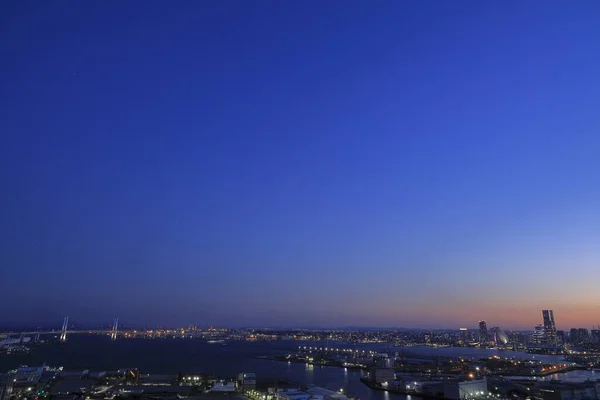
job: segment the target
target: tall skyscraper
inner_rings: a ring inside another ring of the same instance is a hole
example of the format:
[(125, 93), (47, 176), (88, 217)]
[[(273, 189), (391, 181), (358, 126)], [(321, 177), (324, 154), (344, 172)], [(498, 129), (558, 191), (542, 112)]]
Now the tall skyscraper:
[(589, 332), (587, 328), (578, 328), (578, 334), (581, 341), (584, 342), (588, 340), (590, 335), (589, 336)]
[(543, 310), (542, 309), (545, 340), (545, 344), (548, 346), (557, 346), (557, 338), (556, 327), (554, 317), (553, 310)]
[(557, 340), (559, 345), (562, 345), (566, 343), (567, 341), (567, 336), (564, 330), (557, 330)]
[(464, 343), (468, 343), (468, 335), (467, 328), (459, 328), (460, 335), (459, 336), (460, 340)]
[(589, 337), (589, 332), (587, 328), (572, 328), (570, 332), (570, 342), (574, 344), (581, 344), (589, 340), (590, 336)]
[(541, 345), (545, 340), (545, 334), (544, 325), (535, 325), (533, 336), (532, 334), (532, 341), (534, 344)]
[(479, 320), (479, 329), (480, 343), (486, 343), (486, 345), (489, 341), (489, 337), (487, 328), (487, 324), (485, 320), (481, 320), (480, 322)]
[(571, 328), (569, 336), (569, 341), (573, 344), (577, 344), (580, 342), (579, 339), (578, 329), (576, 328)]

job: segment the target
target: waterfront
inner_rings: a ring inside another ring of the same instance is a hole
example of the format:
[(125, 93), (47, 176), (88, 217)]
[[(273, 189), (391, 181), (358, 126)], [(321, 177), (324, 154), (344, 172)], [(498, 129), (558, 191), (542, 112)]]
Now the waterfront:
[(111, 341), (107, 336), (91, 335), (71, 335), (66, 343), (52, 342), (34, 347), (31, 352), (3, 355), (0, 359), (0, 372), (23, 364), (38, 365), (45, 362), (52, 365), (62, 365), (69, 369), (114, 369), (133, 366), (150, 373), (187, 370), (202, 371), (222, 376), (230, 376), (241, 370), (254, 371), (271, 361), (257, 360), (256, 357), (283, 354), (295, 351), (300, 346), (315, 346), (337, 348), (348, 348), (381, 352), (395, 352), (446, 357), (462, 357), (472, 359), (494, 356), (535, 360), (554, 363), (561, 363), (564, 356), (552, 355), (541, 355), (492, 349), (457, 347), (435, 347), (425, 346), (395, 347), (385, 344), (353, 344), (341, 342), (305, 342), (288, 340), (268, 341), (228, 341), (224, 344), (210, 344), (205, 341), (192, 339), (134, 339)]
[(209, 344), (204, 341), (191, 339), (137, 339), (112, 341), (105, 336), (72, 335), (66, 343), (47, 343), (33, 349), (28, 353), (15, 353), (10, 355), (0, 354), (0, 372), (23, 365), (35, 366), (44, 363), (55, 366), (63, 366), (67, 370), (78, 370), (89, 369), (94, 371), (113, 370), (120, 368), (138, 368), (144, 373), (201, 372), (209, 373), (221, 377), (232, 377), (239, 372), (255, 372), (259, 378), (281, 378), (308, 385), (314, 385), (334, 390), (344, 389), (347, 394), (370, 400), (406, 400), (407, 396), (371, 390), (359, 381), (365, 372), (340, 368), (280, 362), (256, 358), (265, 355), (274, 355), (291, 351), (297, 348), (298, 343), (293, 341), (254, 342), (238, 341), (229, 341), (225, 344)]
[(413, 346), (411, 347), (391, 347), (385, 348), (391, 351), (414, 353), (432, 356), (457, 357), (455, 356), (472, 359), (475, 359), (494, 356), (498, 356), (504, 358), (517, 358), (527, 360), (534, 360), (552, 363), (558, 363), (562, 362), (564, 357), (561, 355), (547, 355), (533, 354), (517, 351), (493, 349), (489, 349), (474, 347), (442, 347), (420, 346)]
[[(326, 367), (261, 359), (260, 356), (272, 356), (292, 352), (304, 345), (323, 346), (323, 343), (290, 341), (230, 341), (212, 344), (196, 339), (146, 339), (110, 340), (107, 336), (87, 335), (71, 335), (66, 343), (50, 342), (36, 346), (28, 353), (0, 354), (0, 372), (23, 365), (36, 366), (44, 364), (55, 366), (62, 366), (67, 370), (115, 370), (121, 368), (138, 368), (145, 373), (203, 372), (225, 378), (234, 376), (237, 372), (255, 372), (259, 378), (281, 378), (308, 385), (314, 385), (336, 390), (343, 388), (346, 393), (363, 399), (382, 400), (406, 400), (409, 396), (371, 390), (359, 381), (366, 372), (336, 367)], [(476, 358), (495, 356), (534, 359), (549, 362), (560, 362), (563, 356), (532, 355), (527, 353), (476, 348), (461, 348), (416, 346), (401, 348), (381, 344), (330, 343), (329, 347), (352, 348), (363, 350), (407, 352), (432, 356)], [(546, 379), (562, 379), (576, 381), (596, 378), (596, 371), (573, 371), (568, 373), (551, 375)]]
[(579, 383), (584, 382), (590, 380), (594, 381), (600, 379), (600, 370), (574, 370), (569, 372), (551, 374), (543, 377), (519, 376), (509, 376), (504, 378), (511, 380), (519, 380), (546, 381), (546, 382), (555, 380), (572, 382), (575, 383)]

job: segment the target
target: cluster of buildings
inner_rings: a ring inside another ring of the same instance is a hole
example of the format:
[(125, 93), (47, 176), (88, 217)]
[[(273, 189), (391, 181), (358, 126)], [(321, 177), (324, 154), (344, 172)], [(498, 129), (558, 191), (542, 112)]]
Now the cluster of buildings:
[(543, 324), (535, 325), (532, 337), (531, 344), (549, 347), (558, 347), (559, 344), (566, 343), (564, 340), (564, 333), (557, 331), (554, 318), (554, 314), (552, 310), (542, 310), (543, 318)]
[(478, 346), (485, 347), (492, 346), (502, 348), (540, 350), (553, 351), (557, 352), (563, 349), (565, 345), (579, 346), (585, 344), (590, 344), (597, 343), (600, 351), (600, 327), (591, 329), (591, 333), (587, 328), (573, 328), (568, 332), (557, 329), (553, 310), (542, 310), (542, 323), (535, 325), (532, 332), (513, 332), (507, 333), (499, 327), (488, 328), (486, 320), (479, 321), (478, 331), (470, 331), (466, 328), (460, 328), (456, 345)]
[(557, 330), (553, 310), (543, 310), (543, 323), (535, 326), (533, 335), (531, 337), (530, 344), (552, 348), (553, 347), (560, 347), (568, 344), (578, 346), (590, 342), (600, 342), (600, 328), (594, 328), (590, 331), (586, 328), (573, 328), (568, 332), (561, 330)]
[(336, 400), (353, 400), (343, 393), (317, 387), (303, 387), (293, 382), (276, 379), (258, 379), (255, 373), (240, 373), (234, 378), (222, 379), (203, 373), (151, 374), (142, 374), (138, 369), (122, 369), (115, 371), (66, 371), (61, 368), (42, 367), (22, 367), (0, 375), (0, 400), (124, 400), (128, 399), (143, 400), (211, 400), (215, 399), (242, 400)]
[(486, 378), (472, 374), (437, 374), (433, 375), (420, 373), (408, 374), (397, 373), (394, 367), (394, 360), (382, 354), (376, 357), (367, 377), (361, 379), (364, 383), (373, 388), (411, 395), (434, 398), (454, 400), (469, 399), (499, 399), (499, 395), (491, 393), (488, 389), (488, 384)]
[[(461, 328), (465, 333), (463, 343), (475, 342), (483, 347), (487, 347), (491, 345), (496, 346), (504, 346), (512, 342), (515, 344), (527, 344), (528, 341), (521, 338), (517, 335), (512, 335), (512, 339), (498, 326), (488, 329), (486, 320), (481, 320), (479, 323), (478, 338), (474, 335), (468, 336), (466, 334), (467, 328)], [(536, 326), (533, 333), (530, 338), (529, 343), (543, 345), (550, 347), (554, 347), (558, 346), (558, 334), (554, 319), (554, 315), (552, 310), (542, 310), (543, 324)]]
[(395, 330), (355, 329), (338, 330), (298, 329), (289, 330), (253, 329), (226, 329), (189, 327), (176, 329), (141, 329), (118, 330), (118, 319), (115, 319), (112, 330), (73, 330), (68, 324), (68, 316), (63, 324), (63, 329), (59, 331), (16, 332), (0, 334), (0, 352), (26, 351), (29, 341), (35, 337), (35, 344), (39, 341), (41, 335), (49, 335), (66, 341), (67, 334), (81, 333), (109, 335), (112, 339), (133, 338), (147, 338), (199, 339), (214, 342), (229, 340), (259, 341), (282, 340), (293, 340), (329, 343), (331, 345), (335, 342), (366, 343), (389, 343), (399, 346), (424, 345), (439, 346), (472, 346), (509, 348), (515, 350), (530, 348), (557, 349), (568, 344), (578, 346), (595, 344), (600, 351), (600, 327), (589, 330), (585, 328), (574, 328), (569, 331), (557, 330), (553, 310), (542, 310), (542, 323), (535, 326), (533, 332), (506, 332), (498, 326), (488, 327), (488, 323), (484, 320), (479, 321), (478, 329), (472, 330), (461, 328), (458, 332), (441, 330), (433, 331), (399, 329)]
[(504, 345), (508, 343), (509, 339), (506, 333), (499, 327), (493, 327), (488, 330), (486, 320), (481, 320), (483, 321), (479, 321), (479, 344), (486, 347), (492, 344), (500, 345)]
[(518, 361), (514, 359), (501, 359), (496, 356), (490, 358), (489, 363), (482, 360), (458, 363), (455, 373), (422, 373), (403, 373), (390, 367), (393, 363), (386, 362), (384, 358), (376, 360), (363, 382), (372, 388), (428, 398), (455, 400), (495, 400), (506, 399), (541, 400), (600, 400), (600, 379), (595, 380), (592, 373), (589, 380), (576, 382), (550, 379), (533, 379), (529, 376), (525, 376), (528, 372), (538, 377), (556, 374), (557, 372), (580, 368), (566, 364), (554, 365), (543, 364), (538, 361)]
[(590, 381), (579, 383), (575, 383), (555, 381), (537, 383), (532, 386), (529, 391), (532, 397), (544, 400), (596, 400), (600, 399), (600, 381)]

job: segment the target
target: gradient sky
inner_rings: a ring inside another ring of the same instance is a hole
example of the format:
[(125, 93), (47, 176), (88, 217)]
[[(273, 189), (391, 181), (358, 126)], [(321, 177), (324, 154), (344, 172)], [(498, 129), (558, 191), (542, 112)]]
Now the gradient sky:
[(64, 1), (56, 2), (9, 1), (1, 3), (0, 168), (0, 316), (9, 323), (61, 324), (64, 315), (79, 323), (110, 323), (118, 315), (123, 324), (206, 324), (236, 326), (338, 326), (475, 327), (479, 319), (508, 328), (530, 328), (541, 321), (541, 308), (554, 309), (559, 329), (600, 324), (600, 1), (585, 1), (175, 1)]

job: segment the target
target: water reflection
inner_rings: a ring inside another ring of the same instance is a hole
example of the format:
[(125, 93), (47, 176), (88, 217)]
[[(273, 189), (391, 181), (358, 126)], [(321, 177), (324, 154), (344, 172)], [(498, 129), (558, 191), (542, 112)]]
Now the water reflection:
[(447, 347), (411, 346), (413, 347), (391, 347), (390, 350), (402, 352), (405, 351), (410, 353), (434, 356), (465, 357), (466, 358), (478, 358), (494, 356), (498, 356), (504, 358), (514, 357), (517, 358), (557, 363), (563, 360), (563, 355), (549, 355), (531, 354), (523, 352), (506, 350), (477, 348)]
[(575, 370), (571, 371), (549, 375), (542, 377), (520, 376), (516, 376), (504, 377), (510, 379), (526, 379), (540, 381), (547, 381), (556, 380), (570, 382), (583, 382), (588, 380), (592, 380), (594, 381), (600, 378), (600, 371), (594, 370)]
[[(89, 368), (91, 360), (97, 370), (116, 370), (126, 365), (133, 365), (148, 373), (162, 373), (181, 370), (205, 370), (222, 377), (234, 376), (241, 371), (255, 372), (261, 379), (269, 379), (282, 378), (305, 385), (311, 384), (336, 391), (341, 388), (350, 396), (355, 396), (363, 400), (406, 400), (405, 395), (372, 390), (360, 381), (360, 377), (365, 375), (364, 371), (331, 367), (321, 367), (297, 363), (290, 363), (257, 358), (257, 356), (285, 354), (289, 351), (285, 346), (285, 342), (254, 343), (233, 341), (224, 346), (216, 346), (193, 340), (121, 340), (113, 341), (103, 336), (75, 336), (61, 346), (48, 344), (28, 353), (15, 354), (8, 357), (2, 356), (0, 366), (3, 371), (25, 365), (41, 365), (44, 361), (57, 366), (62, 365), (71, 370), (81, 370)], [(163, 357), (148, 357), (144, 355), (161, 353)], [(295, 348), (298, 343), (290, 343), (290, 348)], [(417, 397), (411, 400), (422, 400)]]
[(574, 382), (583, 382), (587, 380), (596, 380), (600, 377), (600, 373), (594, 370), (589, 371), (587, 370), (575, 370), (562, 373), (558, 373), (550, 375), (545, 377), (545, 380), (558, 380)]

